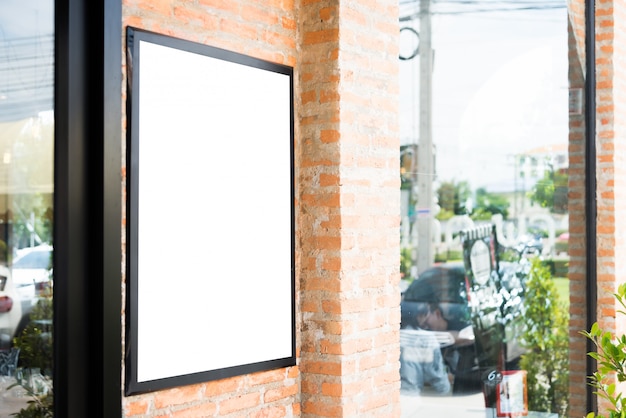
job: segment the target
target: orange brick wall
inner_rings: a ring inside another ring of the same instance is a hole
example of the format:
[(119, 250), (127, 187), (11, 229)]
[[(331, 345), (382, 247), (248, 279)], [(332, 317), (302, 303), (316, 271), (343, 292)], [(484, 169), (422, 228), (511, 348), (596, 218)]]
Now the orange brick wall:
[(399, 192), (398, 59), (397, 40), (399, 31), (397, 1), (341, 1), (337, 0), (309, 1), (300, 3), (298, 40), (301, 50), (299, 69), (300, 92), (299, 96), (300, 124), (298, 152), (300, 210), (298, 239), (300, 254), (302, 329), (301, 339), (302, 411), (306, 417), (399, 417), (399, 213)]
[(124, 417), (156, 417), (392, 417), (399, 416), (399, 294), (399, 210), (398, 53), (397, 49), (398, 21), (397, 1), (250, 0), (123, 0), (123, 27), (132, 26), (228, 49), (295, 68), (295, 111), (296, 219), (297, 343), (298, 366), (123, 398)]
[[(258, 58), (295, 67), (297, 62), (296, 33), (296, 6), (293, 0), (269, 0), (261, 2), (249, 0), (123, 0), (123, 24), (153, 31), (246, 54)], [(229, 417), (274, 418), (300, 416), (299, 394), (300, 390), (299, 367), (287, 368), (134, 396), (123, 398), (124, 417)]]
[[(398, 282), (399, 226), (397, 33), (397, 1), (281, 0), (123, 0), (123, 24), (130, 25), (224, 48), (296, 68), (296, 137), (298, 366), (124, 398), (125, 417), (369, 417), (399, 417), (398, 334), (399, 313)], [(626, 219), (620, 215), (626, 208), (626, 118), (614, 116), (626, 114), (626, 72), (615, 70), (626, 68), (626, 34), (614, 21), (625, 22), (626, 5), (622, 2), (603, 0), (596, 4), (597, 145), (598, 257), (598, 319), (601, 326), (624, 333), (626, 320), (615, 320), (615, 302), (611, 295), (618, 284), (626, 281), (625, 241)], [(585, 415), (585, 342), (577, 332), (585, 326), (586, 255), (584, 221), (584, 146), (584, 117), (574, 115), (570, 117), (570, 250), (570, 289), (572, 309), (570, 329), (570, 416)], [(570, 88), (583, 87), (584, 46), (584, 1), (569, 2), (570, 60)]]
[[(597, 184), (598, 226), (597, 230), (598, 250), (597, 258), (598, 266), (598, 304), (597, 311), (598, 321), (601, 327), (622, 334), (626, 333), (626, 318), (622, 315), (616, 316), (617, 306), (613, 295), (619, 284), (626, 282), (626, 239), (624, 233), (626, 229), (626, 156), (626, 78), (626, 4), (622, 1), (603, 1), (596, 2), (596, 48), (597, 154)], [(607, 404), (599, 400), (600, 411)], [(626, 390), (626, 386), (622, 385), (621, 391)]]
[[(586, 373), (586, 341), (579, 332), (587, 327), (586, 297), (587, 261), (586, 263), (585, 195), (586, 170), (585, 163), (585, 122), (584, 113), (578, 114), (570, 114), (569, 129), (569, 186), (568, 206), (570, 215), (569, 266), (570, 292), (570, 351), (569, 355), (570, 365), (569, 387), (570, 417), (581, 417), (586, 415), (587, 378)], [(585, 44), (585, 13), (584, 0), (568, 3), (569, 67), (569, 78), (570, 88), (584, 90)]]
[[(128, 417), (319, 417), (399, 417), (398, 334), (398, 230), (399, 224), (397, 34), (397, 1), (281, 0), (123, 0), (123, 24), (130, 25), (224, 48), (296, 68), (296, 134), (298, 366), (124, 398), (124, 415)], [(626, 281), (625, 241), (626, 177), (626, 117), (626, 94), (626, 65), (626, 37), (624, 27), (626, 8), (624, 2), (603, 0), (596, 3), (597, 148), (598, 256), (598, 319), (601, 326), (624, 333), (626, 321), (615, 318), (615, 302), (611, 295), (618, 284)], [(584, 118), (573, 115), (570, 119), (570, 210), (574, 217), (570, 225), (570, 287), (572, 310), (570, 329), (570, 416), (585, 415), (585, 341), (577, 334), (585, 325), (586, 256), (584, 222)], [(584, 9), (582, 0), (569, 2), (570, 58), (570, 88), (582, 87), (584, 59)]]
[[(597, 227), (596, 231), (597, 247), (597, 321), (602, 328), (622, 334), (626, 333), (626, 317), (616, 316), (617, 306), (613, 295), (619, 284), (626, 282), (626, 241), (624, 237), (626, 222), (624, 215), (626, 208), (626, 112), (626, 6), (623, 1), (595, 1), (595, 31), (596, 121), (596, 177)], [(586, 341), (581, 339), (577, 332), (586, 327), (585, 268), (585, 246), (583, 217), (570, 218), (570, 283), (571, 313), (570, 336), (570, 416), (584, 416), (586, 412)], [(584, 198), (584, 154), (580, 152), (585, 143), (584, 132), (584, 122), (581, 117), (570, 116), (570, 214), (584, 214), (581, 208)], [(577, 61), (584, 65), (585, 59), (584, 52), (584, 1), (569, 2), (570, 30), (570, 87), (583, 87), (582, 68), (577, 67)], [(607, 402), (598, 398), (598, 410), (606, 415)]]

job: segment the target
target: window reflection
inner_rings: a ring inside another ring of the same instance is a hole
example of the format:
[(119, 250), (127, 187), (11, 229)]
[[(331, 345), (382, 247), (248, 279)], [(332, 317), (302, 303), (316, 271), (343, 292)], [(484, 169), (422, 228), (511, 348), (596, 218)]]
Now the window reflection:
[(23, 416), (52, 416), (53, 325), (52, 310), (53, 284), (52, 246), (54, 181), (53, 176), (54, 125), (53, 102), (54, 48), (54, 5), (52, 1), (28, 0), (3, 0), (0, 4), (0, 417), (22, 412)]
[[(403, 280), (401, 339), (402, 395), (421, 399), (411, 415), (411, 402), (403, 400), (404, 416), (468, 416), (468, 410), (507, 408), (507, 413), (540, 412), (564, 417), (568, 409), (569, 238), (571, 206), (568, 201), (570, 166), (569, 145), (571, 105), (568, 101), (568, 5), (562, 0), (514, 2), (504, 1), (459, 2), (455, 1), (401, 0), (400, 67), (402, 144), (400, 149), (402, 212), (401, 235), (401, 272)], [(441, 324), (458, 322), (466, 325), (435, 330), (430, 324), (436, 318)], [(440, 396), (463, 396), (463, 403), (452, 405)], [(495, 234), (469, 235), (487, 224)], [(434, 289), (458, 289), (456, 299)], [(471, 271), (479, 263), (486, 276)], [(504, 384), (517, 388), (514, 393), (505, 389)], [(528, 398), (518, 397), (522, 386)], [(444, 376), (450, 383), (449, 388), (441, 383)], [(455, 281), (449, 271), (459, 272)], [(463, 331), (463, 346), (457, 336)]]

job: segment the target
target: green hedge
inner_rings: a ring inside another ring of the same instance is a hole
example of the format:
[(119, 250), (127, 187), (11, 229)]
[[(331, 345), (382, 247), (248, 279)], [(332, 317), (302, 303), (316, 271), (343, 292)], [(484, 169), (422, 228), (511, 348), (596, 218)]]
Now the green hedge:
[(569, 260), (565, 259), (564, 260), (558, 259), (547, 259), (542, 261), (542, 264), (549, 269), (550, 273), (553, 277), (567, 277), (568, 275)]

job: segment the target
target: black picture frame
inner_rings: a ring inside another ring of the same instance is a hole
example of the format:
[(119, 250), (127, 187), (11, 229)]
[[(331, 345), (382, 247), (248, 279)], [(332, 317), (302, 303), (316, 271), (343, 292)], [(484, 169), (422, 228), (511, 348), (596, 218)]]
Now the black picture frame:
[(130, 27), (127, 28), (128, 98), (127, 205), (126, 395), (136, 394), (295, 365), (294, 182), (293, 150), (293, 68), (211, 46)]

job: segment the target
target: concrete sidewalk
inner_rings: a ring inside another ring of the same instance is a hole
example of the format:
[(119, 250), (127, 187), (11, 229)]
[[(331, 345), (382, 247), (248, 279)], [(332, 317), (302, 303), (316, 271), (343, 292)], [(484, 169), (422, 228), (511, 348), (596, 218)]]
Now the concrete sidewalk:
[[(489, 418), (496, 417), (495, 409), (485, 409), (484, 398), (482, 393), (467, 395), (444, 396), (434, 394), (424, 393), (417, 396), (401, 395), (401, 418), (431, 418), (435, 417), (448, 418)], [(537, 412), (529, 411), (528, 415), (524, 418), (558, 418), (558, 414)]]
[(417, 396), (401, 395), (401, 418), (439, 417), (470, 418), (476, 417), (485, 418), (486, 414), (483, 393), (469, 395), (449, 396), (444, 396), (426, 393)]

